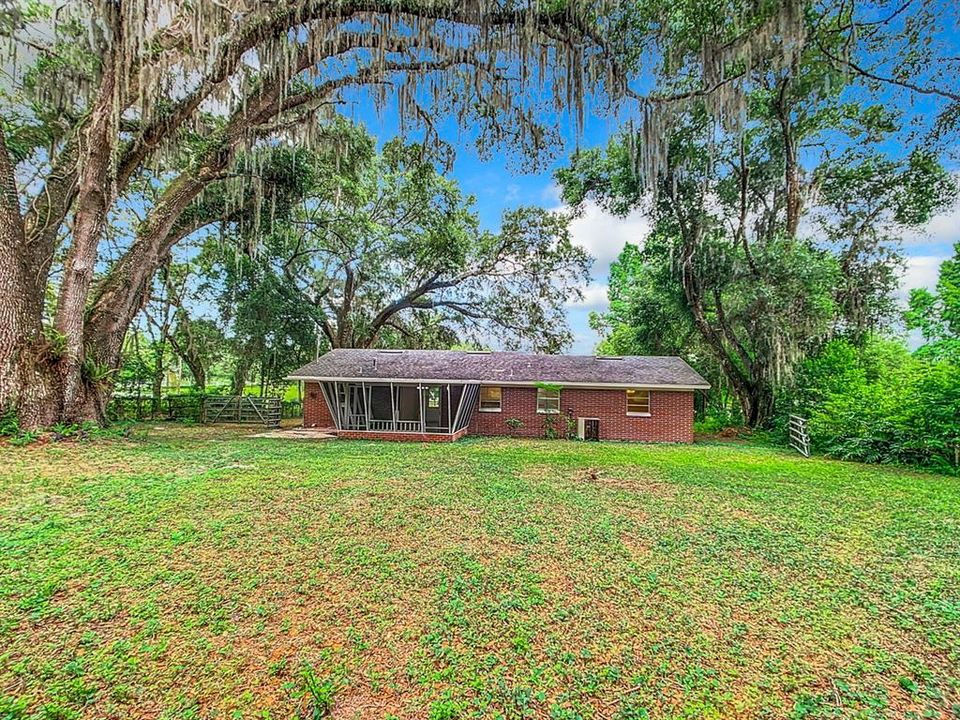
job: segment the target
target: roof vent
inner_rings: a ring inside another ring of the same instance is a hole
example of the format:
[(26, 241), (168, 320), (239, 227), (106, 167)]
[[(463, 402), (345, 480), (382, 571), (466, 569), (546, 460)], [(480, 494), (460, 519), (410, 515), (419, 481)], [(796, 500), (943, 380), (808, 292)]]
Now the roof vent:
[(402, 349), (381, 349), (377, 351), (382, 354), (400, 354), (404, 352)]
[(598, 360), (623, 360), (623, 356), (613, 356), (595, 355), (594, 357)]
[(488, 355), (492, 352), (489, 350), (466, 350), (467, 354), (478, 355)]

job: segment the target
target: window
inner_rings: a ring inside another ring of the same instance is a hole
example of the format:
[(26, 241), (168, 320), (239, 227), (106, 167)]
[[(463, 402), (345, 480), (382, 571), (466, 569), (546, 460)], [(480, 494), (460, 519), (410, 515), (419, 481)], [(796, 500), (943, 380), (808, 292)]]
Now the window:
[(537, 413), (544, 414), (559, 414), (560, 410), (560, 389), (537, 388)]
[(479, 410), (482, 412), (501, 412), (502, 408), (502, 387), (480, 387)]
[(650, 394), (649, 390), (643, 389), (632, 389), (626, 389), (626, 407), (627, 415), (650, 415)]
[(438, 386), (428, 386), (427, 401), (427, 408), (440, 408), (441, 392), (441, 388)]

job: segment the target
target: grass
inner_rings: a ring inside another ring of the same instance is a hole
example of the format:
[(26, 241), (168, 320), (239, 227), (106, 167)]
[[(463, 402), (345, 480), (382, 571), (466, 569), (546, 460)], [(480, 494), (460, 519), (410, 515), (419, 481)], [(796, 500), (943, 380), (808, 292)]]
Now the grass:
[(0, 450), (0, 719), (14, 718), (552, 718), (853, 718), (960, 717), (960, 482), (951, 478), (795, 456), (749, 445), (651, 446), (475, 439), (450, 446), (353, 442), (308, 443), (243, 437), (241, 429), (144, 427), (125, 439)]

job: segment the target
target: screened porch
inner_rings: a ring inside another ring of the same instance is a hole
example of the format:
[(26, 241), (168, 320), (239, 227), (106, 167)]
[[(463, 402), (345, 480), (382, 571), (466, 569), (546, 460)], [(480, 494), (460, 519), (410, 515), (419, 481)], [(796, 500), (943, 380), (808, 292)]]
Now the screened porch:
[(337, 428), (346, 431), (453, 434), (467, 428), (479, 391), (478, 384), (369, 382), (363, 381), (321, 382), (321, 388)]

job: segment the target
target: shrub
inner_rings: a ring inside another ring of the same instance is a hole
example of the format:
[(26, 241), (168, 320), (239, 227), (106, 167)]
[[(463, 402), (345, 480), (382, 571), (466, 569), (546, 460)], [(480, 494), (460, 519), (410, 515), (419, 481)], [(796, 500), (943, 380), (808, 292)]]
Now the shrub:
[(11, 410), (6, 410), (0, 417), (0, 437), (10, 437), (18, 435), (20, 431), (19, 421), (16, 413)]
[(525, 426), (524, 422), (518, 418), (510, 418), (505, 421), (506, 425), (515, 433), (521, 429)]
[(559, 421), (560, 419), (558, 415), (550, 414), (545, 414), (543, 417), (543, 424), (544, 438), (552, 440), (561, 438), (560, 424)]
[(805, 362), (800, 372), (792, 403), (798, 413), (808, 416), (811, 437), (814, 447), (832, 456), (869, 462), (917, 464), (942, 470), (956, 469), (960, 444), (960, 365), (911, 355), (901, 342), (873, 338), (860, 349), (843, 340), (831, 341), (814, 357)]

